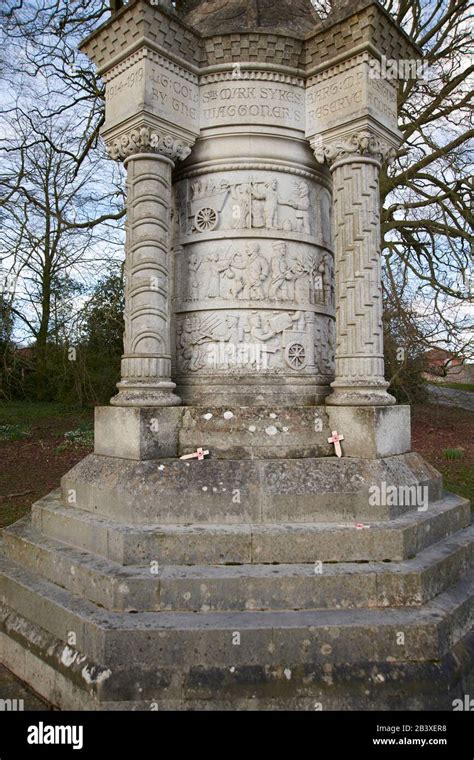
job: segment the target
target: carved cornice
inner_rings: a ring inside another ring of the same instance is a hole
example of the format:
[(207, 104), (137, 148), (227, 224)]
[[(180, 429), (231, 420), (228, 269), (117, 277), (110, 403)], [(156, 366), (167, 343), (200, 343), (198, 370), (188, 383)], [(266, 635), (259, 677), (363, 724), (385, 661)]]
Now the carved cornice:
[(360, 53), (338, 62), (326, 67), (320, 71), (313, 74), (306, 79), (306, 88), (307, 88), (325, 81), (339, 74), (350, 70), (362, 64), (367, 63), (375, 57), (365, 50)]
[(141, 127), (134, 127), (116, 137), (106, 139), (106, 143), (109, 154), (113, 160), (123, 160), (137, 153), (149, 153), (162, 155), (174, 161), (187, 159), (191, 152), (191, 147), (183, 141), (170, 133), (146, 126)]
[(303, 78), (281, 72), (268, 70), (261, 70), (254, 68), (255, 64), (254, 62), (245, 63), (243, 62), (239, 64), (239, 70), (233, 69), (220, 72), (208, 73), (201, 76), (200, 84), (208, 84), (223, 81), (231, 81), (239, 85), (243, 80), (256, 81), (267, 81), (276, 82), (303, 87), (305, 83)]
[[(300, 176), (310, 180), (316, 180), (325, 187), (324, 175), (314, 170), (301, 169), (287, 164), (282, 161), (264, 162), (253, 161), (248, 162), (236, 161), (223, 164), (219, 164), (212, 168), (213, 173), (237, 171), (241, 170), (250, 171), (259, 171), (282, 172), (288, 175)], [(209, 174), (209, 166), (198, 168), (192, 168), (180, 171), (176, 176), (177, 180), (192, 178), (197, 176)]]
[(103, 74), (103, 81), (107, 84), (117, 76), (123, 73), (142, 61), (143, 59), (147, 58), (147, 48), (143, 47), (133, 53)]
[(107, 83), (126, 71), (136, 64), (144, 60), (158, 65), (161, 70), (165, 70), (177, 75), (190, 82), (197, 85), (199, 81), (198, 76), (169, 58), (165, 57), (149, 47), (144, 46), (108, 70), (103, 76), (104, 81)]
[(360, 130), (352, 134), (326, 140), (318, 136), (311, 140), (311, 146), (314, 152), (316, 159), (319, 163), (327, 163), (331, 165), (340, 160), (348, 158), (366, 157), (377, 160), (381, 163), (386, 161), (391, 162), (396, 156), (396, 150), (393, 145), (373, 134), (368, 130)]

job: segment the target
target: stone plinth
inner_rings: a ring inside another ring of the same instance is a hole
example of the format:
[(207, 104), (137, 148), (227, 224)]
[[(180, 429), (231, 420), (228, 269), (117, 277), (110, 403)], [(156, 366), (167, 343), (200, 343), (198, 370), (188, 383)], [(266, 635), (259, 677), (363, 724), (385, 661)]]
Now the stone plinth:
[(209, 450), (211, 458), (228, 459), (291, 459), (328, 456), (333, 454), (327, 441), (328, 427), (326, 407), (292, 407), (268, 405), (264, 407), (251, 406), (247, 407), (186, 407), (179, 435), (180, 453), (186, 454), (196, 450), (198, 446)]
[[(361, 524), (317, 523), (156, 524), (142, 525), (116, 522), (113, 509), (108, 515), (64, 505), (55, 495), (35, 505), (32, 524), (28, 517), (6, 530), (0, 565), (0, 639), (4, 664), (61, 709), (150, 709), (153, 702), (160, 710), (271, 709), (313, 710), (316, 700), (322, 709), (445, 710), (464, 693), (470, 681), (474, 659), (472, 635), (473, 595), (473, 540), (468, 501), (451, 496), (431, 502), (427, 511), (410, 510), (397, 518)], [(238, 646), (234, 645), (236, 630), (240, 637)]]
[(183, 412), (181, 407), (95, 407), (95, 453), (99, 455), (135, 460), (143, 460), (177, 456), (178, 444), (179, 427)]
[(271, 406), (235, 406), (230, 403), (224, 406), (178, 407), (97, 407), (95, 414), (95, 454), (137, 460), (148, 460), (180, 456), (194, 452), (199, 448), (208, 449), (210, 458), (227, 459), (295, 459), (311, 457), (332, 456), (334, 452), (328, 441), (331, 430), (344, 434), (343, 453), (345, 457), (376, 459), (407, 453), (411, 450), (410, 421), (410, 408), (406, 406), (389, 407), (357, 407), (307, 406), (301, 407)]
[(411, 437), (410, 406), (404, 406), (389, 407), (377, 406), (356, 407), (352, 406), (328, 406), (328, 419), (331, 430), (336, 430), (344, 435), (344, 440), (342, 444), (344, 457), (375, 459), (403, 454), (411, 450)]
[[(63, 502), (82, 510), (126, 523), (141, 524), (211, 524), (295, 522), (340, 522), (389, 519), (419, 507), (425, 509), (427, 501), (441, 498), (442, 482), (440, 475), (416, 452), (374, 460), (330, 457), (291, 459), (240, 459), (232, 460), (207, 458), (203, 461), (166, 459), (139, 462), (95, 455), (88, 456), (73, 468), (61, 481)], [(384, 495), (389, 487), (400, 491), (401, 500), (387, 500)], [(372, 486), (380, 492), (379, 497), (371, 498)], [(405, 488), (412, 489), (405, 497)]]

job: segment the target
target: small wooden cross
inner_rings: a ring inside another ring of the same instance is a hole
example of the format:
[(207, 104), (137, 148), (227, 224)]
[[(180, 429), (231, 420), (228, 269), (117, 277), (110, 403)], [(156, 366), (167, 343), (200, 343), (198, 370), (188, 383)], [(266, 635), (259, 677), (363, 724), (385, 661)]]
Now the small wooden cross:
[(340, 458), (342, 455), (342, 450), (340, 444), (341, 441), (344, 440), (344, 436), (336, 431), (332, 431), (332, 434), (330, 438), (328, 438), (328, 443), (333, 443), (335, 447), (335, 452), (336, 456)]
[(185, 460), (189, 459), (196, 458), (199, 460), (203, 460), (205, 456), (209, 455), (209, 450), (203, 450), (202, 448), (198, 448), (197, 451), (190, 454), (184, 455), (180, 457), (180, 459)]

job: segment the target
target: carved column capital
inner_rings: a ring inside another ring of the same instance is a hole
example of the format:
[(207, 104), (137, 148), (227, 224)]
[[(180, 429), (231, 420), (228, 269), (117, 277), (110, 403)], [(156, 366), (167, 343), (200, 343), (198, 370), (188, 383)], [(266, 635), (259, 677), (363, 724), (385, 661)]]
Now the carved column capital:
[(316, 158), (319, 163), (326, 163), (330, 166), (341, 160), (349, 158), (365, 157), (375, 159), (380, 163), (393, 161), (396, 156), (396, 150), (392, 144), (375, 135), (371, 131), (362, 129), (346, 135), (326, 139), (319, 136), (314, 137), (310, 142)]
[(171, 133), (164, 130), (147, 126), (131, 128), (117, 136), (106, 138), (107, 151), (113, 160), (123, 160), (135, 154), (148, 153), (162, 155), (174, 161), (187, 159), (191, 152), (191, 146)]

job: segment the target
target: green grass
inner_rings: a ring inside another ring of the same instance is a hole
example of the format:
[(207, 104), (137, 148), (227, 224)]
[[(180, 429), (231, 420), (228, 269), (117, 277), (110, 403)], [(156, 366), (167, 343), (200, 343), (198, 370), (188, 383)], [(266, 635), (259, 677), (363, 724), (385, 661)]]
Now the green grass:
[(83, 413), (85, 410), (77, 406), (51, 402), (4, 401), (0, 401), (0, 425), (7, 424), (19, 424), (27, 422), (32, 422), (50, 417), (65, 417), (70, 415)]
[(67, 449), (69, 445), (68, 443), (63, 443), (53, 449), (54, 453), (56, 454), (60, 454), (67, 450)]
[(471, 508), (474, 512), (474, 472), (472, 467), (467, 466), (463, 467), (458, 467), (456, 472), (443, 472), (444, 486), (446, 490), (470, 500), (471, 504)]
[(447, 448), (442, 450), (442, 452), (445, 458), (451, 460), (460, 459), (464, 458), (464, 452), (462, 449), (452, 448)]
[(0, 425), (0, 441), (14, 441), (21, 440), (27, 438), (31, 436), (31, 430), (20, 425), (16, 424), (8, 424), (4, 425)]
[(450, 388), (458, 390), (470, 391), (474, 391), (474, 384), (462, 383), (448, 382), (450, 383), (443, 383), (437, 382), (436, 385), (442, 388)]
[(25, 494), (24, 499), (17, 504), (14, 499), (12, 502), (0, 501), (0, 535), (3, 528), (13, 524), (20, 519), (29, 513), (31, 508), (32, 499), (31, 495)]

